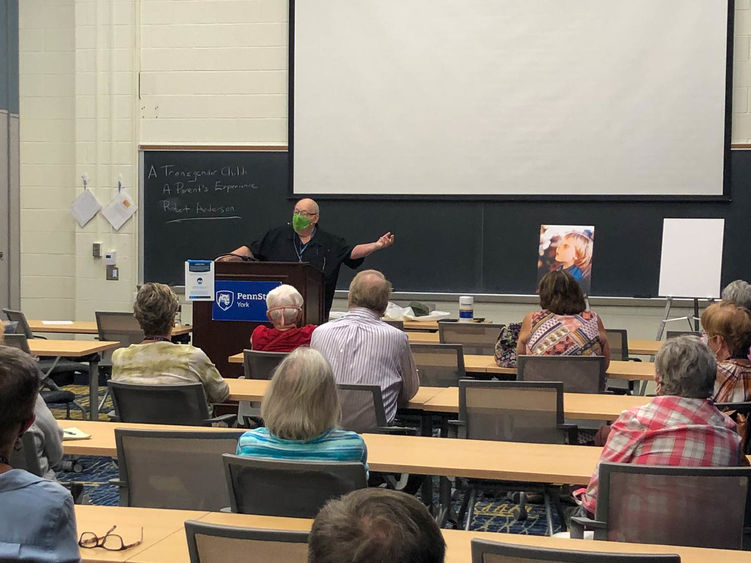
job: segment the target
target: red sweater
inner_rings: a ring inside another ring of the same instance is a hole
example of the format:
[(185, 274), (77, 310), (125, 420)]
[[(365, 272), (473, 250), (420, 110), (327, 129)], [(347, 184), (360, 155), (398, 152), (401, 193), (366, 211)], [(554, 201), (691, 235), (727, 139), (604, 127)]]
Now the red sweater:
[(317, 327), (317, 325), (309, 324), (302, 327), (282, 331), (262, 325), (257, 326), (254, 330), (251, 337), (251, 346), (253, 350), (276, 352), (290, 352), (301, 346), (309, 346), (313, 330)]

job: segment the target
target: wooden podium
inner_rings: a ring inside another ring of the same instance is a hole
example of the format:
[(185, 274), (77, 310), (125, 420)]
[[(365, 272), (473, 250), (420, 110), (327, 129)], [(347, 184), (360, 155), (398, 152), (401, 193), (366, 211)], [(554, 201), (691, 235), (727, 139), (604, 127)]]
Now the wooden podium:
[[(215, 267), (215, 280), (257, 281), (277, 281), (294, 286), (304, 298), (302, 324), (320, 324), (324, 317), (324, 282), (322, 273), (306, 263), (290, 262), (216, 262)], [(223, 377), (238, 377), (243, 374), (241, 365), (228, 363), (228, 357), (250, 347), (250, 336), (255, 327), (263, 323), (239, 321), (213, 321), (212, 316), (213, 301), (195, 301), (193, 305), (193, 343), (202, 349), (216, 365)]]

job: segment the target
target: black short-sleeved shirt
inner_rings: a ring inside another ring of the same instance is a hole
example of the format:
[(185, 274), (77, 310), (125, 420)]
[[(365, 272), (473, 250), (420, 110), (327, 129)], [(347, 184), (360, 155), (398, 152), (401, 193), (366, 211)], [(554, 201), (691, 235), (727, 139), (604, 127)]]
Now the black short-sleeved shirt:
[(342, 238), (328, 233), (317, 226), (312, 238), (306, 245), (302, 245), (300, 238), (291, 226), (287, 224), (267, 232), (260, 241), (256, 241), (248, 246), (256, 258), (262, 261), (307, 262), (324, 273), (324, 314), (327, 316), (332, 304), (341, 265), (345, 264), (351, 268), (357, 268), (363, 263), (364, 257), (353, 261), (350, 257), (353, 247)]

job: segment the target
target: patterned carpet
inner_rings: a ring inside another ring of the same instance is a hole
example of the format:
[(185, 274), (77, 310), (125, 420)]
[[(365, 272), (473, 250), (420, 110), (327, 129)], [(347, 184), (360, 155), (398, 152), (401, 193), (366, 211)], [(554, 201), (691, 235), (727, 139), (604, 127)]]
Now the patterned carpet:
[[(118, 487), (109, 481), (119, 478), (117, 463), (112, 459), (92, 456), (65, 456), (62, 468), (57, 471), (58, 480), (66, 482), (76, 482), (84, 484), (84, 491), (92, 505), (117, 505), (119, 501)], [(481, 497), (476, 504), (471, 526), (471, 530), (538, 535), (545, 535), (547, 528), (544, 504), (528, 504), (528, 518), (523, 521), (516, 521), (518, 506), (502, 497)], [(64, 388), (75, 393), (80, 404), (88, 408), (88, 385), (68, 385)], [(99, 420), (109, 421), (106, 413), (112, 410), (112, 400), (108, 399), (100, 413)], [(64, 408), (51, 408), (53, 413), (57, 419), (63, 419), (67, 416)], [(459, 511), (462, 498), (462, 494), (455, 494), (452, 504), (455, 511)], [(554, 510), (553, 519), (556, 533), (561, 530), (559, 519)], [(71, 419), (82, 419), (81, 412), (77, 409), (71, 409)], [(438, 501), (437, 480), (435, 480), (434, 500)]]

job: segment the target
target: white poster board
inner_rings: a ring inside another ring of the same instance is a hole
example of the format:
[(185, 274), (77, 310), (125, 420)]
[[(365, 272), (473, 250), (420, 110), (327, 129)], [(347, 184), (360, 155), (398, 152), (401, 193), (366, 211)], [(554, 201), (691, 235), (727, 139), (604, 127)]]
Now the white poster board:
[(724, 225), (724, 219), (666, 219), (663, 225), (663, 231), (659, 286), (659, 295), (667, 297), (708, 298), (719, 298), (720, 294)]

